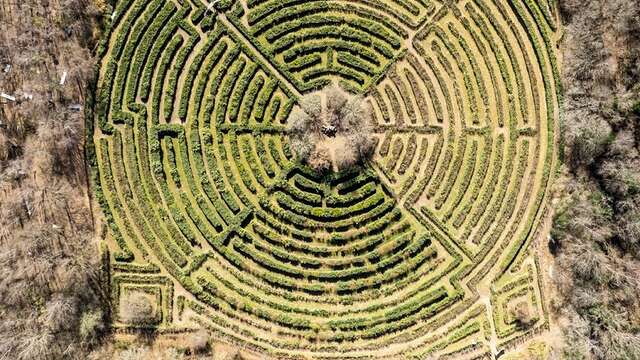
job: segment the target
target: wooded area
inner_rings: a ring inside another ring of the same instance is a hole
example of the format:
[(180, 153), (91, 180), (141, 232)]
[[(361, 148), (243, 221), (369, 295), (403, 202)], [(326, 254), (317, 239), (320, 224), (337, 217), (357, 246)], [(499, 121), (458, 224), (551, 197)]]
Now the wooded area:
[(95, 61), (90, 53), (99, 33), (100, 8), (90, 1), (76, 0), (52, 1), (13, 1), (1, 0), (0, 5), (0, 89), (7, 96), (0, 99), (0, 300), (0, 359), (40, 359), (85, 358), (88, 350), (99, 340), (109, 316), (102, 284), (102, 273), (96, 249), (92, 212), (90, 206), (84, 157), (84, 104), (87, 85), (93, 77)]
[(566, 334), (564, 355), (570, 359), (640, 359), (640, 208), (640, 2), (626, 0), (578, 1), (560, 1), (566, 34), (563, 42), (565, 99), (563, 117), (566, 146), (565, 161), (569, 171), (561, 184), (564, 197), (555, 211), (551, 246), (561, 270), (557, 277), (561, 299), (555, 299), (558, 311), (566, 317), (562, 323)]

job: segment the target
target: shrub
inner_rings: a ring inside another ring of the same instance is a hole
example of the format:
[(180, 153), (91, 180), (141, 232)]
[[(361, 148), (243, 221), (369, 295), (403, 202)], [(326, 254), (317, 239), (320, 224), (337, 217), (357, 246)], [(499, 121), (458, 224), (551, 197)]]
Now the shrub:
[(149, 349), (145, 347), (134, 347), (120, 352), (118, 355), (118, 360), (144, 360), (149, 359), (151, 355)]
[(519, 302), (514, 307), (511, 312), (511, 316), (515, 321), (518, 326), (524, 328), (528, 327), (533, 323), (534, 319), (528, 306), (526, 302)]
[(83, 340), (89, 343), (94, 343), (101, 334), (105, 329), (105, 325), (103, 321), (103, 314), (101, 310), (95, 310), (93, 311), (88, 311), (82, 314), (80, 321), (79, 328), (78, 332)]
[(180, 353), (176, 348), (172, 347), (168, 349), (167, 348), (163, 355), (162, 360), (178, 360), (185, 359), (185, 356), (181, 353)]
[(192, 354), (201, 354), (206, 352), (209, 348), (209, 343), (210, 337), (208, 332), (204, 330), (199, 330), (190, 334), (187, 338), (187, 345)]

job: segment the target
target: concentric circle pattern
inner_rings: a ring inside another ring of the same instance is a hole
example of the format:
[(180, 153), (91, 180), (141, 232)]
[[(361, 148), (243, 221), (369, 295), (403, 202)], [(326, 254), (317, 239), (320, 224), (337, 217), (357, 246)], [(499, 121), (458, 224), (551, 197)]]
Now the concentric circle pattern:
[[(111, 28), (101, 47), (102, 58), (92, 132), (95, 192), (105, 217), (105, 255), (108, 259), (117, 328), (152, 327), (166, 332), (204, 326), (219, 338), (258, 353), (261, 358), (304, 359), (482, 358), (512, 348), (549, 328), (536, 255), (529, 250), (544, 209), (555, 164), (558, 91), (555, 54), (555, 5), (552, 0), (241, 0), (210, 4), (199, 0), (120, 0), (113, 14)], [(294, 161), (286, 134), (287, 117), (302, 95), (334, 83), (367, 97), (375, 111), (377, 147), (373, 161), (362, 168), (321, 176)], [(142, 292), (156, 299), (156, 316), (144, 325), (120, 322), (116, 312), (122, 293)], [(514, 308), (526, 308), (533, 321), (525, 327), (513, 317)]]

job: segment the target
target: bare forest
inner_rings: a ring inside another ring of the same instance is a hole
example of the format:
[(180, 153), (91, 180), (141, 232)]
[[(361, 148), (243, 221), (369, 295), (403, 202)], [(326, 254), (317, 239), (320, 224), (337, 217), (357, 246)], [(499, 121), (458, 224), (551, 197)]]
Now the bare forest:
[(101, 285), (102, 279), (87, 185), (87, 172), (84, 159), (84, 104), (88, 84), (93, 76), (95, 59), (90, 55), (97, 40), (101, 10), (100, 6), (85, 0), (21, 1), (1, 0), (0, 8), (0, 163), (0, 359), (37, 359), (86, 358), (86, 353), (99, 339), (105, 328), (104, 324), (108, 317)]
[(561, 298), (553, 299), (559, 312), (565, 317), (562, 323), (566, 337), (564, 357), (570, 359), (639, 359), (640, 353), (640, 202), (640, 2), (627, 0), (585, 1), (561, 0), (561, 14), (565, 23), (565, 37), (563, 43), (564, 107), (563, 111), (566, 175), (560, 183), (562, 198), (556, 208), (550, 245), (561, 271), (555, 276)]

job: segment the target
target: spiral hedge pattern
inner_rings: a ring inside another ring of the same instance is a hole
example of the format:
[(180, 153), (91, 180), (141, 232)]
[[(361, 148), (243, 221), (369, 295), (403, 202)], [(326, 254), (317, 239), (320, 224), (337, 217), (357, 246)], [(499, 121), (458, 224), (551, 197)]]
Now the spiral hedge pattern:
[[(510, 349), (549, 328), (538, 261), (530, 246), (543, 213), (557, 158), (559, 84), (555, 54), (557, 34), (554, 0), (226, 0), (209, 3), (199, 0), (118, 0), (109, 31), (101, 45), (98, 87), (89, 127), (95, 194), (104, 216), (104, 255), (108, 264), (116, 328), (146, 328), (173, 331), (204, 326), (222, 339), (273, 359), (484, 358), (501, 349)], [(302, 95), (333, 83), (368, 98), (375, 110), (377, 147), (373, 161), (363, 167), (322, 177), (296, 162), (287, 142), (287, 117)], [(124, 293), (143, 292), (155, 301), (156, 315), (144, 324), (126, 324), (117, 317)], [(523, 328), (513, 317), (513, 307), (525, 303), (534, 323)]]

